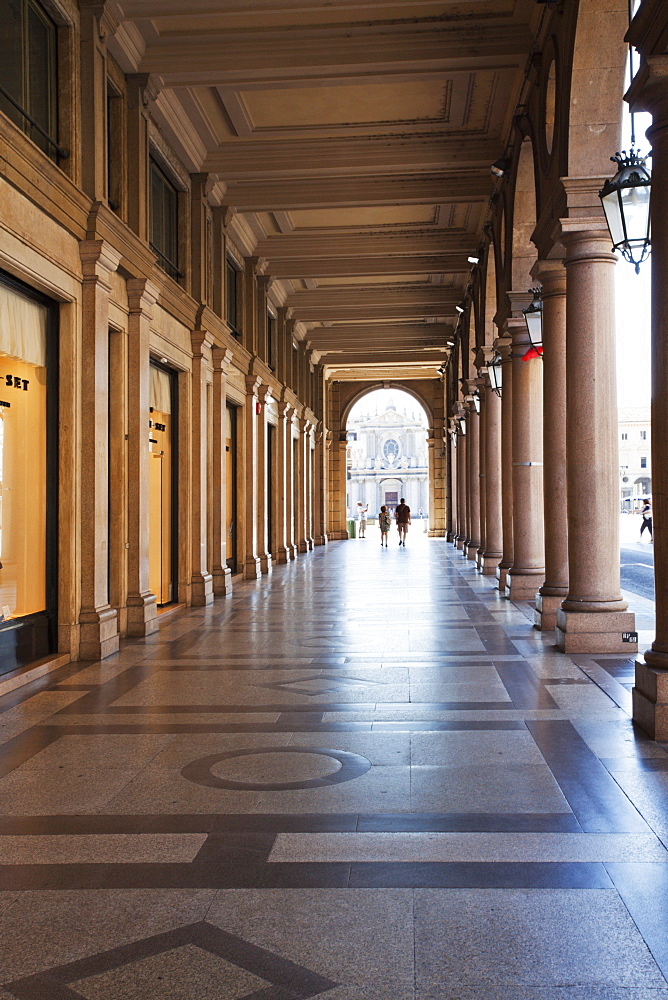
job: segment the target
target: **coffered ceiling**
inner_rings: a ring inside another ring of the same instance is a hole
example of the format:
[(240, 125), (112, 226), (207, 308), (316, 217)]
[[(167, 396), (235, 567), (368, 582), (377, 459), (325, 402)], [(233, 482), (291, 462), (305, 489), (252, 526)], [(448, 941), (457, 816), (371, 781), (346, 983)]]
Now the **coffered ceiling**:
[(159, 94), (153, 112), (189, 169), (216, 177), (215, 197), (235, 211), (235, 222), (253, 242), (252, 253), (267, 259), (279, 301), (293, 310), (298, 335), (309, 341), (334, 378), (432, 377), (444, 358), (470, 268), (467, 257), (477, 247), (492, 185), (489, 165), (503, 153), (540, 11), (533, 0), (191, 0), (120, 0), (120, 26), (109, 47), (126, 72), (151, 73)]

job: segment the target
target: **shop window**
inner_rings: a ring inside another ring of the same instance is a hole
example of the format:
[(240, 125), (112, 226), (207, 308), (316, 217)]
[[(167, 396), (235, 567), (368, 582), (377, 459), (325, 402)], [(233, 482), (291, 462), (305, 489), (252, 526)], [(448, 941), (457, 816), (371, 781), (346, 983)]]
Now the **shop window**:
[(151, 158), (150, 163), (150, 245), (158, 259), (158, 263), (169, 276), (177, 280), (183, 276), (178, 267), (178, 192), (155, 160)]
[(55, 624), (57, 521), (57, 447), (56, 336), (53, 328), (55, 307), (38, 296), (20, 291), (10, 279), (0, 279), (0, 673), (47, 654), (52, 648)]
[(0, 0), (0, 50), (2, 54), (0, 61), (0, 110), (27, 134), (42, 150), (55, 159), (58, 151), (57, 136), (57, 30), (55, 24), (34, 0)]
[(241, 337), (240, 325), (241, 315), (240, 303), (241, 299), (241, 272), (229, 258), (226, 258), (226, 320), (234, 336), (238, 339)]
[(152, 362), (150, 368), (149, 461), (149, 588), (156, 596), (159, 607), (177, 600), (176, 583), (176, 541), (177, 537), (176, 512), (176, 396), (175, 385), (176, 377), (174, 373)]

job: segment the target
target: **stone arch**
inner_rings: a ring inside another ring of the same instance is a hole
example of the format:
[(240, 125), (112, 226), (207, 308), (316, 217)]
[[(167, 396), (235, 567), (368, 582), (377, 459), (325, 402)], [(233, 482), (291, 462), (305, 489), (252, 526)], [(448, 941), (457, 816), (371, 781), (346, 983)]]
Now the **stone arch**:
[[(619, 147), (621, 140), (621, 129), (628, 49), (624, 40), (628, 27), (628, 0), (580, 0), (573, 41), (570, 87), (561, 91), (562, 98), (569, 110), (568, 135), (568, 147), (566, 173), (573, 177), (587, 177), (608, 176), (611, 172), (610, 157)], [(600, 33), (603, 24), (606, 28), (605, 37)]]
[(420, 390), (413, 389), (408, 384), (398, 381), (389, 381), (365, 386), (355, 393), (345, 404), (342, 411), (340, 420), (342, 428), (346, 428), (350, 412), (355, 404), (367, 395), (380, 389), (392, 389), (405, 392), (418, 402), (427, 416), (429, 428), (433, 427), (434, 419), (433, 407)]

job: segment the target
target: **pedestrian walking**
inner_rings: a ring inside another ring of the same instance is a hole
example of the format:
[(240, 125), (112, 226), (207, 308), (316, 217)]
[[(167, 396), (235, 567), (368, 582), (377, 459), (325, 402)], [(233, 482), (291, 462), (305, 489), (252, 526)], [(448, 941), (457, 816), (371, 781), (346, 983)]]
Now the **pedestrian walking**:
[(395, 515), (399, 537), (399, 544), (405, 546), (406, 536), (409, 525), (411, 521), (411, 516), (410, 507), (405, 503), (405, 499), (401, 497), (400, 504), (396, 507)]
[(391, 526), (391, 518), (389, 513), (388, 513), (386, 505), (382, 505), (380, 510), (379, 517), (379, 526), (381, 534), (381, 548), (384, 544), (386, 548), (388, 544), (387, 540), (389, 531)]
[(640, 529), (640, 539), (642, 540), (643, 533), (646, 528), (649, 532), (650, 542), (653, 542), (653, 529), (652, 510), (649, 498), (646, 498), (641, 512), (642, 514), (642, 523)]
[(364, 505), (360, 502), (358, 502), (359, 514), (359, 538), (365, 538), (365, 532), (367, 524), (367, 515), (369, 507), (368, 504)]

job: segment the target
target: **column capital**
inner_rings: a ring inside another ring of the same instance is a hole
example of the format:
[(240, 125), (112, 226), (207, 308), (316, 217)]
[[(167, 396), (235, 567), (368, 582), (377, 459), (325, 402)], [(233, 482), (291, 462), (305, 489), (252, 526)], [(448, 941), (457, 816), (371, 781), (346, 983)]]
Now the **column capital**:
[(156, 101), (162, 88), (161, 82), (159, 78), (152, 74), (146, 73), (137, 73), (133, 74), (128, 74), (126, 78), (130, 86), (131, 92), (133, 88), (138, 97), (143, 108), (147, 109), (151, 103)]
[(261, 383), (258, 387), (257, 392), (258, 397), (260, 401), (264, 404), (270, 401), (272, 397), (272, 390), (271, 386), (265, 383)]
[(566, 294), (566, 273), (563, 258), (537, 260), (531, 270), (532, 275), (542, 286), (541, 298), (544, 298)]
[(79, 9), (84, 14), (92, 15), (96, 20), (96, 29), (100, 41), (105, 41), (109, 34), (115, 34), (123, 18), (122, 13), (116, 0), (80, 0)]
[(641, 61), (641, 66), (626, 96), (628, 102), (632, 111), (648, 111), (652, 113), (654, 121), (647, 133), (651, 143), (653, 133), (663, 128), (668, 122), (668, 55), (664, 54), (650, 55)]
[(82, 265), (83, 280), (96, 280), (103, 279), (117, 270), (123, 255), (104, 240), (85, 240), (79, 242), (79, 252)]
[(150, 320), (152, 314), (152, 308), (157, 302), (160, 292), (159, 287), (149, 280), (144, 278), (131, 278), (126, 281), (129, 309), (130, 313), (145, 313)]
[(590, 227), (584, 227), (580, 224), (583, 220), (577, 220), (577, 224), (567, 230), (563, 230), (560, 238), (566, 249), (566, 255), (564, 259), (565, 268), (583, 261), (616, 264), (617, 258), (612, 249), (609, 231), (606, 222), (592, 219)]
[(257, 256), (254, 256), (245, 258), (246, 265), (256, 277), (263, 276), (268, 264), (268, 260), (265, 258)]
[(233, 357), (232, 351), (228, 348), (224, 348), (214, 345), (212, 349), (212, 356), (213, 366), (215, 371), (221, 371), (226, 374), (229, 370)]
[(259, 387), (262, 383), (261, 377), (256, 374), (247, 374), (245, 377), (245, 384), (248, 397), (257, 395)]
[(203, 357), (206, 351), (210, 351), (213, 346), (213, 335), (207, 330), (200, 329), (190, 331), (191, 344), (194, 357), (199, 358)]

